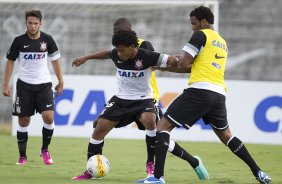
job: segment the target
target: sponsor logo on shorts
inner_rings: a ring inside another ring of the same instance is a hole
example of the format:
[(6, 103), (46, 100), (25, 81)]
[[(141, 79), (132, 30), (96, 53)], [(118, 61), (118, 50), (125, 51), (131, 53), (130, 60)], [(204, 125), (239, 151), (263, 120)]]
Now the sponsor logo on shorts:
[(52, 106), (52, 104), (47, 104), (46, 107), (48, 108)]
[(112, 107), (114, 104), (114, 102), (112, 102), (108, 104), (107, 103), (106, 108)]

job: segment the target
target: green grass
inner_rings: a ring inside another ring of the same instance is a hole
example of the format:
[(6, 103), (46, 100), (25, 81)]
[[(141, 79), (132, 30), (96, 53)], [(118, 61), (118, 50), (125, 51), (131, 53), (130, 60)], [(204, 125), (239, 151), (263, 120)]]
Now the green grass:
[[(145, 141), (106, 139), (104, 150), (104, 154), (109, 160), (111, 164), (111, 172), (102, 180), (78, 181), (71, 181), (70, 178), (81, 173), (85, 170), (86, 162), (86, 152), (89, 139), (83, 138), (65, 138), (55, 137), (52, 142), (50, 149), (54, 160), (54, 164), (49, 166), (43, 164), (39, 152), (41, 145), (41, 138), (37, 137), (29, 137), (27, 152), (28, 156), (28, 164), (25, 166), (18, 166), (15, 164), (18, 158), (17, 146), (15, 137), (4, 134), (0, 135), (0, 184), (51, 184), (63, 184), (81, 183), (86, 184), (90, 183), (105, 184), (133, 184), (138, 179), (145, 177), (145, 170), (144, 166), (146, 157), (145, 150)], [(235, 183), (242, 184), (257, 183), (247, 166), (229, 151), (229, 149), (220, 143), (184, 142), (179, 142), (179, 144), (186, 148), (190, 153), (200, 155), (211, 177), (210, 181), (199, 181), (196, 175), (190, 166), (183, 161), (173, 156), (169, 153), (166, 161), (165, 172), (166, 183), (170, 184), (193, 183), (204, 183), (215, 184), (222, 183), (231, 184)], [(271, 176), (273, 183), (282, 183), (282, 146), (266, 145), (256, 145), (248, 144), (247, 148), (261, 168)]]

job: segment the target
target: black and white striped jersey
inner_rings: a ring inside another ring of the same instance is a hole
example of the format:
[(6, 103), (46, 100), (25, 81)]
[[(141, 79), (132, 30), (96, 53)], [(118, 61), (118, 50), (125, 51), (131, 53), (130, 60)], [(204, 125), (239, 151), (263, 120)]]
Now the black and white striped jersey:
[(47, 62), (56, 60), (60, 58), (60, 52), (59, 52), (56, 44), (51, 35), (49, 35), (43, 32), (40, 32), (40, 37), (37, 39), (30, 39), (26, 33), (15, 38), (9, 50), (6, 55), (7, 59), (14, 61), (18, 60), (18, 77), (23, 81), (30, 84), (40, 84), (44, 83), (51, 82), (50, 72), (49, 71)]
[(113, 61), (117, 68), (116, 74), (118, 85), (118, 92), (116, 96), (122, 99), (137, 100), (144, 99), (153, 98), (152, 88), (150, 84), (151, 74), (152, 71), (150, 67), (155, 66), (165, 66), (167, 62), (168, 55), (160, 53), (154, 52), (139, 48), (137, 53), (134, 58), (127, 61), (121, 61), (117, 54), (117, 50), (113, 49), (110, 54), (110, 57)]

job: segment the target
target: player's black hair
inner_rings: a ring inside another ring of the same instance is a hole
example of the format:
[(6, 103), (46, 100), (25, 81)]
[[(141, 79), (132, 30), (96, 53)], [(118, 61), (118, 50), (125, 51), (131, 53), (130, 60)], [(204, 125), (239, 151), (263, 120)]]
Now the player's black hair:
[(33, 17), (37, 17), (40, 21), (41, 23), (42, 18), (42, 14), (40, 10), (29, 10), (31, 11), (26, 11), (25, 14), (26, 21), (28, 17), (32, 16)]
[(138, 38), (136, 32), (135, 32), (132, 30), (120, 30), (114, 34), (112, 38), (112, 45), (116, 47), (116, 46), (121, 45), (128, 47), (134, 45), (132, 46), (137, 47), (138, 45)]
[(197, 20), (201, 21), (201, 20), (205, 19), (207, 20), (209, 24), (214, 24), (214, 16), (210, 9), (207, 7), (201, 6), (196, 8), (190, 12), (190, 17), (194, 16), (198, 19)]
[(120, 18), (116, 20), (114, 24), (114, 28), (116, 26), (128, 27), (126, 28), (131, 29), (132, 28), (131, 23), (127, 18)]

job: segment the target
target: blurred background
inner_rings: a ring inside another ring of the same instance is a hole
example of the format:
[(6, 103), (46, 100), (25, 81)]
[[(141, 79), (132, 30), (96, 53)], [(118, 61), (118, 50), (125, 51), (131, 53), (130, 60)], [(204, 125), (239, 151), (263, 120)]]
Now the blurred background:
[[(119, 3), (124, 1), (116, 1), (118, 4), (110, 3), (106, 4), (98, 3), (41, 3), (30, 1), (20, 2), (4, 1), (0, 1), (0, 56), (1, 60), (0, 71), (1, 90), (6, 61), (6, 53), (15, 36), (25, 33), (24, 15), (25, 11), (33, 9), (39, 9), (43, 11), (42, 31), (51, 34), (57, 43), (62, 56), (61, 61), (64, 74), (93, 75), (115, 75), (115, 68), (112, 62), (94, 62), (81, 67), (80, 70), (75, 70), (70, 66), (73, 59), (81, 55), (107, 48), (111, 48), (112, 27), (115, 20), (121, 17), (126, 17), (132, 22), (133, 30), (135, 30), (140, 38), (150, 41), (153, 45), (156, 51), (172, 54), (181, 53), (181, 50), (192, 34), (188, 13), (197, 6), (188, 5), (187, 1), (181, 1), (187, 3), (163, 4), (164, 0), (151, 4), (145, 3), (131, 4)], [(282, 66), (281, 62), (282, 50), (282, 1), (278, 0), (220, 0), (218, 1), (202, 1), (203, 3), (214, 2), (218, 3), (218, 18), (218, 30), (222, 36), (226, 39), (229, 49), (229, 56), (226, 73), (226, 79), (231, 80), (274, 81), (282, 81)], [(0, 95), (0, 126), (5, 127), (11, 123), (11, 116), (12, 98), (7, 98)], [(187, 77), (187, 74), (178, 74), (158, 72), (156, 76), (175, 77)], [(104, 2), (95, 0), (95, 2)]]

